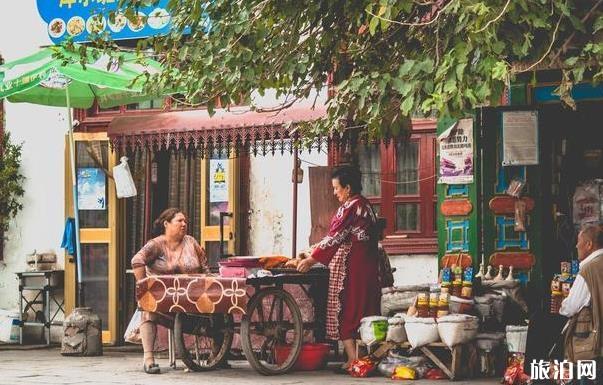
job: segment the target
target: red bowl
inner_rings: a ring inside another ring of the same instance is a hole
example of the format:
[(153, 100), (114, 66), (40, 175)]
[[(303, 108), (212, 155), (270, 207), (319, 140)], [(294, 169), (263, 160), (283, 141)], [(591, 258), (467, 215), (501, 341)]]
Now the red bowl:
[[(305, 371), (313, 371), (323, 368), (326, 363), (326, 359), (330, 349), (330, 345), (325, 343), (306, 343), (302, 345), (300, 353), (294, 366), (294, 370)], [(290, 353), (291, 347), (288, 345), (277, 345), (275, 348), (275, 359), (277, 364), (280, 365), (286, 361)]]

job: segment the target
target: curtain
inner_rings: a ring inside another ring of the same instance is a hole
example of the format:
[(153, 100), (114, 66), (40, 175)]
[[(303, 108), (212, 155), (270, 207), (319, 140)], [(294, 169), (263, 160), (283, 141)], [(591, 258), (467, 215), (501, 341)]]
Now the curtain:
[(169, 163), (168, 203), (167, 207), (176, 207), (182, 210), (186, 215), (188, 219), (188, 223), (189, 233), (198, 240), (200, 240), (201, 214), (201, 167), (199, 159), (194, 152), (177, 151), (170, 154)]
[(130, 266), (130, 260), (138, 251), (142, 247), (145, 240), (144, 228), (145, 208), (145, 199), (146, 195), (145, 186), (147, 151), (136, 151), (128, 156), (129, 160), (129, 164), (137, 190), (137, 195), (126, 200), (126, 238), (127, 266)]

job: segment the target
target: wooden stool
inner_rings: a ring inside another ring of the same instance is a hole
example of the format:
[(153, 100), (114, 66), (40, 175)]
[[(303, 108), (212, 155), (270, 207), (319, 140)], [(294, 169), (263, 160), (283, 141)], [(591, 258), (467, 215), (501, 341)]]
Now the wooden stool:
[[(477, 353), (474, 345), (470, 343), (456, 346), (450, 348), (441, 342), (436, 342), (418, 348), (424, 355), (447, 375), (450, 380), (456, 380), (464, 376), (471, 377), (475, 374), (475, 367), (477, 360)], [(442, 352), (446, 352), (445, 354), (450, 356), (450, 361), (440, 357)], [(402, 348), (411, 348), (410, 343), (405, 343), (398, 346)], [(439, 357), (436, 353), (440, 353)]]

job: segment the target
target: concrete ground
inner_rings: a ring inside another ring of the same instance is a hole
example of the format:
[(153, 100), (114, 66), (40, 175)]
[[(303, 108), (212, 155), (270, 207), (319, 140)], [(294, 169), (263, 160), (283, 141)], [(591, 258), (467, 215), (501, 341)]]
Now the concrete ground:
[[(244, 361), (231, 361), (232, 369), (223, 369), (205, 373), (187, 372), (179, 360), (177, 370), (168, 368), (167, 358), (157, 360), (162, 369), (162, 375), (148, 375), (142, 372), (142, 353), (106, 349), (103, 357), (62, 357), (58, 348), (42, 349), (22, 349), (8, 350), (5, 346), (0, 352), (0, 384), (87, 384), (167, 384), (171, 385), (203, 383), (209, 383), (213, 385), (234, 384), (240, 385), (253, 384), (313, 384), (317, 385), (402, 383), (381, 377), (357, 379), (344, 375), (338, 375), (329, 370), (314, 372), (301, 372), (273, 377), (260, 376)], [(467, 383), (473, 385), (495, 385), (499, 380), (494, 378), (455, 382), (456, 385)], [(426, 385), (438, 383), (444, 385), (447, 381), (422, 381), (412, 381), (416, 385)]]

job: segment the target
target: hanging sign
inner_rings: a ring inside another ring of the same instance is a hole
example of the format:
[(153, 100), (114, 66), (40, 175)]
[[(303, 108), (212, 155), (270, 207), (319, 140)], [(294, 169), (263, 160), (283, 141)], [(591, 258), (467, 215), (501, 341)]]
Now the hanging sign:
[(508, 111), (502, 113), (503, 158), (502, 166), (518, 166), (537, 165), (539, 162), (538, 139), (538, 115), (537, 111)]
[(473, 159), (473, 119), (472, 118), (462, 119), (452, 125), (438, 137), (440, 161), (439, 183), (450, 184), (465, 184), (473, 182), (473, 174), (474, 170)]
[(108, 33), (113, 40), (136, 39), (165, 34), (170, 31), (171, 16), (167, 8), (168, 0), (159, 0), (155, 6), (140, 6), (136, 20), (129, 20), (118, 7), (119, 0), (37, 0), (38, 13), (47, 24), (48, 35), (54, 44), (59, 44), (69, 37), (75, 42), (86, 42), (91, 40), (91, 35), (96, 34)]
[(573, 219), (574, 225), (579, 226), (589, 223), (598, 223), (600, 219), (600, 210), (601, 206), (599, 192), (599, 186), (594, 183), (587, 183), (577, 187), (575, 190), (572, 201), (573, 205)]
[(77, 178), (78, 210), (106, 210), (106, 176), (101, 168), (77, 168)]
[(209, 200), (211, 203), (218, 202), (228, 202), (228, 159), (210, 159), (210, 173), (209, 177), (210, 189), (210, 195)]

